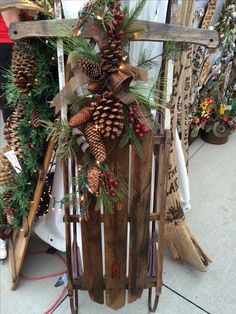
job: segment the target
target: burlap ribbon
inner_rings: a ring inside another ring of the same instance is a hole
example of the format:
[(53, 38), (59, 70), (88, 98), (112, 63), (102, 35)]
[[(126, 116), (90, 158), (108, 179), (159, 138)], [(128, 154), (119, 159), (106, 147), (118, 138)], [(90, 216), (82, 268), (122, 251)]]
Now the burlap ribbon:
[[(55, 113), (57, 114), (60, 110), (62, 106), (70, 100), (73, 96), (77, 89), (81, 88), (89, 82), (89, 78), (79, 69), (79, 64), (80, 60), (76, 53), (77, 52), (72, 52), (69, 57), (66, 68), (68, 77), (71, 77), (68, 82), (65, 86), (56, 96), (52, 102), (52, 107), (55, 107)], [(139, 67), (135, 67), (128, 65), (122, 64), (120, 67), (120, 71), (128, 75), (132, 75), (134, 78), (134, 80), (141, 81), (147, 81), (148, 77), (148, 70), (144, 68)], [(135, 102), (134, 96), (128, 93), (121, 92), (117, 96), (122, 102), (126, 104), (130, 104)]]

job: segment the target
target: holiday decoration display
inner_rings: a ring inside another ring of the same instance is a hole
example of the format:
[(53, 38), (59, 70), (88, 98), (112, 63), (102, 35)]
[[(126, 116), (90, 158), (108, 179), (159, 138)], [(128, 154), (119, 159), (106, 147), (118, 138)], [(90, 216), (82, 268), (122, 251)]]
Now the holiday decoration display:
[(5, 87), (5, 91), (8, 105), (13, 111), (5, 124), (4, 133), (5, 138), (9, 146), (8, 150), (14, 150), (16, 156), (21, 167), (19, 173), (16, 172), (5, 157), (2, 151), (0, 155), (0, 180), (2, 187), (0, 194), (0, 220), (5, 223), (0, 225), (2, 231), (17, 227), (21, 226), (22, 218), (27, 215), (30, 207), (40, 165), (45, 152), (47, 134), (46, 130), (41, 124), (41, 120), (47, 121), (53, 118), (53, 112), (50, 108), (50, 101), (57, 91), (56, 83), (54, 82), (53, 75), (55, 59), (53, 50), (47, 48), (44, 41), (36, 40), (23, 40), (14, 44), (11, 69), (7, 74), (7, 83)]

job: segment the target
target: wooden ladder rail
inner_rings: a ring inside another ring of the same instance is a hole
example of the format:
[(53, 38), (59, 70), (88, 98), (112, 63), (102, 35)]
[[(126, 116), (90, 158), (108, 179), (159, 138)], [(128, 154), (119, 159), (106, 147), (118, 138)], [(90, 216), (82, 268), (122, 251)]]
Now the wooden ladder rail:
[(27, 248), (33, 227), (33, 224), (40, 200), (46, 178), (48, 171), (49, 164), (51, 159), (54, 147), (55, 139), (54, 137), (49, 140), (42, 168), (39, 172), (38, 179), (35, 190), (28, 216), (23, 218), (21, 230), (14, 230), (12, 235), (9, 241), (9, 266), (11, 281), (11, 290), (15, 290), (19, 279), (21, 270), (26, 253)]

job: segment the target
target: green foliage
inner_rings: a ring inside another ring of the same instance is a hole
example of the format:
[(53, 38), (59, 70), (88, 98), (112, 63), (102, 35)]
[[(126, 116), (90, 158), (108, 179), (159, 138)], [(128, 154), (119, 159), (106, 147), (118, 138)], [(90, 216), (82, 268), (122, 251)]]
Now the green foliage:
[(133, 146), (135, 150), (139, 157), (140, 158), (144, 157), (143, 156), (143, 152), (140, 138), (137, 135), (132, 129), (131, 124), (130, 126), (129, 118), (130, 118), (127, 112), (125, 112), (124, 121), (124, 132), (122, 137), (119, 143), (119, 146), (122, 148), (129, 144)]
[(23, 170), (20, 174), (14, 173), (14, 183), (5, 187), (4, 190), (10, 190), (12, 193), (9, 204), (17, 209), (14, 218), (14, 228), (19, 227), (21, 224), (22, 217), (27, 215), (30, 207), (37, 179), (37, 175), (41, 165), (46, 148), (47, 130), (42, 126), (35, 128), (30, 124), (30, 116), (32, 109), (36, 109), (39, 113), (40, 119), (47, 120), (53, 119), (54, 112), (50, 108), (50, 104), (57, 91), (57, 85), (54, 79), (54, 73), (56, 69), (55, 65), (56, 65), (55, 51), (48, 49), (44, 42), (36, 40), (31, 40), (32, 53), (37, 61), (37, 73), (33, 89), (29, 95), (22, 94), (18, 89), (13, 82), (13, 77), (10, 71), (6, 72), (7, 82), (5, 86), (5, 92), (8, 104), (10, 108), (14, 109), (17, 101), (20, 100), (24, 105), (24, 111), (25, 115), (18, 124), (17, 129), (18, 136), (20, 140), (20, 145), (23, 151), (23, 159), (21, 165)]
[(127, 44), (127, 43), (134, 35), (134, 33), (140, 32), (144, 31), (144, 29), (139, 27), (139, 28), (133, 26), (135, 25), (133, 25), (135, 18), (136, 20), (141, 13), (147, 1), (148, 0), (139, 0), (133, 9), (129, 12), (129, 8), (126, 6), (125, 5), (122, 11), (125, 17), (122, 22), (120, 28), (121, 29), (124, 31), (123, 44)]
[(95, 62), (98, 63), (100, 62), (100, 54), (95, 51), (93, 42), (86, 39), (80, 35), (80, 36), (76, 37), (70, 36), (63, 39), (63, 41), (58, 41), (54, 38), (48, 38), (48, 44), (50, 48), (56, 49), (57, 47), (63, 49), (64, 53), (68, 55), (73, 52), (73, 54), (79, 58), (80, 59), (85, 59), (85, 58)]
[(76, 142), (76, 138), (77, 137), (72, 134), (72, 129), (69, 124), (67, 120), (61, 120), (57, 119), (54, 123), (49, 121), (43, 121), (43, 125), (46, 129), (46, 131), (48, 135), (48, 139), (53, 136), (55, 137), (55, 141), (58, 145), (57, 152), (57, 156), (62, 160), (65, 158), (71, 158), (76, 155), (76, 153), (78, 150), (78, 145)]

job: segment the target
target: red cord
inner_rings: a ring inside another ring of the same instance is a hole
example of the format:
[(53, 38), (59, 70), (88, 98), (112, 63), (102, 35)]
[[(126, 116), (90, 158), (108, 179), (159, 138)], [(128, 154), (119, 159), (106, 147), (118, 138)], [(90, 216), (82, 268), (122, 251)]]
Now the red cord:
[[(59, 275), (61, 275), (67, 272), (66, 268), (65, 270), (51, 274), (43, 276), (35, 277), (30, 277), (20, 273), (20, 277), (26, 280), (35, 281), (46, 279), (58, 276)], [(57, 299), (43, 314), (49, 314), (56, 306), (62, 298), (67, 288), (65, 286), (63, 290)], [(38, 252), (33, 252), (26, 255), (31, 256), (43, 254), (49, 254), (44, 251), (36, 251)], [(66, 264), (66, 259), (57, 253), (52, 254), (56, 256), (60, 259), (61, 259), (64, 264)]]
[(48, 310), (42, 314), (49, 314), (56, 306), (62, 298), (67, 288), (65, 286), (62, 292), (55, 302), (48, 308), (50, 309), (46, 309)]

